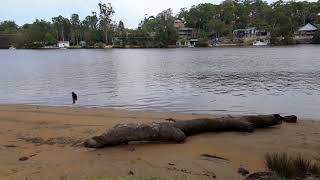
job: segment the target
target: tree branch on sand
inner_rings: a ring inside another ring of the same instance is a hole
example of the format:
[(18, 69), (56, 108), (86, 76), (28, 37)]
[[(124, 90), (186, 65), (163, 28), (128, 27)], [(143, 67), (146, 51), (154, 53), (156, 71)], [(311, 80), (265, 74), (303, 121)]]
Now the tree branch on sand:
[(84, 142), (84, 146), (88, 148), (101, 148), (120, 145), (135, 141), (170, 141), (180, 143), (184, 141), (189, 136), (210, 132), (253, 132), (257, 128), (266, 128), (278, 125), (290, 118), (291, 119), (296, 116), (283, 117), (279, 115), (260, 115), (258, 116), (247, 116), (235, 117), (229, 116), (227, 117), (196, 119), (184, 121), (178, 121), (170, 123), (166, 122), (146, 124), (119, 124), (109, 130), (102, 135), (93, 137)]

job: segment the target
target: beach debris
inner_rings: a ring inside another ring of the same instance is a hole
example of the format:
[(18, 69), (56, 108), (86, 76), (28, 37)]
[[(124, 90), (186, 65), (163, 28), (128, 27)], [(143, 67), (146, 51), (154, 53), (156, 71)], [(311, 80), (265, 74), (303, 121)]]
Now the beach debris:
[(247, 169), (243, 168), (239, 168), (238, 171), (238, 173), (242, 175), (242, 176), (246, 176), (250, 173)]
[(9, 145), (3, 145), (3, 147), (8, 148), (17, 148), (19, 146), (11, 144)]
[(37, 154), (33, 154), (29, 156), (31, 158), (35, 156), (37, 156)]
[(206, 170), (203, 172), (203, 176), (211, 177), (212, 178), (216, 178), (216, 174), (213, 172)]
[(252, 132), (258, 128), (267, 128), (281, 124), (284, 118), (279, 115), (260, 115), (256, 116), (243, 116), (235, 117), (231, 116), (214, 118), (211, 119), (207, 118), (197, 119), (182, 121), (178, 121), (171, 123), (166, 122), (146, 124), (118, 124), (101, 135), (90, 138), (84, 142), (84, 146), (88, 148), (102, 148), (111, 146), (115, 146), (123, 144), (129, 144), (130, 142), (151, 141), (170, 141), (178, 143), (184, 142), (187, 137), (198, 134), (210, 132)]
[(167, 120), (165, 121), (171, 122), (175, 122), (177, 121), (172, 118), (168, 118), (164, 120)]
[(29, 160), (29, 157), (25, 157), (27, 156), (19, 158), (19, 161), (25, 161)]
[(196, 174), (191, 171), (184, 169), (179, 169), (175, 167), (167, 167), (167, 170), (171, 171), (175, 171), (186, 174), (195, 175), (199, 175), (201, 174), (197, 173)]
[(256, 172), (258, 173), (254, 173), (248, 176), (245, 180), (276, 180), (276, 175), (275, 177), (274, 173), (270, 172)]
[(221, 157), (213, 155), (206, 154), (202, 154), (201, 157), (205, 158), (205, 160), (212, 159), (217, 159), (226, 161), (230, 161), (228, 159)]
[(129, 175), (133, 176), (134, 174), (134, 172), (133, 171), (129, 171), (128, 175)]
[(26, 156), (19, 158), (19, 161), (26, 161), (33, 157), (39, 155), (37, 154), (33, 154), (27, 157), (28, 156)]

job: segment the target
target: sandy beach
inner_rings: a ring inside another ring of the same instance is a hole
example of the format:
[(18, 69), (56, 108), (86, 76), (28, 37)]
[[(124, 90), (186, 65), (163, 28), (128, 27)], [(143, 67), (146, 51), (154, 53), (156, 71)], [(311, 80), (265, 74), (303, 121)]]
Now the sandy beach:
[[(186, 120), (201, 117), (209, 117), (205, 115), (200, 115), (169, 113), (141, 112), (130, 112), (126, 111), (94, 108), (33, 106), (27, 105), (0, 105), (0, 179), (20, 180), (59, 179), (82, 179), (96, 177), (105, 177), (116, 178), (127, 176), (130, 171), (136, 176), (183, 177), (190, 179), (210, 179), (214, 176), (218, 179), (243, 179), (237, 172), (239, 167), (244, 167), (252, 172), (256, 171), (265, 170), (263, 159), (264, 154), (271, 152), (286, 152), (294, 154), (299, 153), (306, 157), (314, 159), (320, 157), (320, 121), (306, 120), (300, 120), (298, 124), (289, 124), (285, 123), (277, 127), (257, 131), (253, 133), (210, 133), (189, 137), (186, 142), (182, 144), (164, 143), (134, 144), (102, 149), (102, 150), (87, 149), (81, 146), (81, 142), (90, 137), (101, 134), (107, 129), (119, 123), (130, 123), (163, 122), (168, 118), (173, 118), (179, 120)], [(201, 157), (202, 153), (222, 157), (229, 160), (212, 159)], [(28, 157), (27, 161), (19, 161), (23, 157)]]

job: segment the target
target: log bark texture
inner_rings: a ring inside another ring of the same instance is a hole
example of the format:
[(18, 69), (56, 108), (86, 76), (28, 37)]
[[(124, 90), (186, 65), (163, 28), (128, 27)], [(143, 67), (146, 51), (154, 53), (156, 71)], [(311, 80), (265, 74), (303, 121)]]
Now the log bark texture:
[(114, 146), (128, 143), (134, 141), (170, 141), (174, 142), (179, 143), (183, 142), (187, 137), (197, 134), (209, 132), (224, 132), (228, 131), (241, 132), (253, 132), (255, 128), (265, 128), (281, 124), (284, 118), (279, 115), (268, 115), (262, 116), (253, 116), (231, 117), (232, 116), (218, 118), (208, 119), (210, 118), (188, 120), (186, 121), (177, 121), (172, 123), (166, 122), (162, 123), (140, 124), (121, 124), (117, 125), (109, 130), (105, 133), (99, 136), (96, 136), (85, 141), (84, 146), (88, 148), (102, 148), (110, 146)]
[(150, 124), (140, 124), (142, 125), (134, 124), (121, 124), (117, 125), (105, 133), (100, 136), (93, 137), (85, 142), (85, 147), (92, 148), (102, 148), (108, 146), (114, 146), (122, 144), (126, 144), (133, 141), (159, 141), (164, 140), (177, 142), (178, 143), (183, 141), (186, 139), (186, 135), (179, 129), (174, 127), (171, 123), (154, 123)]

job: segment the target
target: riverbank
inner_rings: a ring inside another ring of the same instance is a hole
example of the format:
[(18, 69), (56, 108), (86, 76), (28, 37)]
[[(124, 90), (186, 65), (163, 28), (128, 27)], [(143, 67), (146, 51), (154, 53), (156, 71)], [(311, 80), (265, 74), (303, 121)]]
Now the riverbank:
[[(118, 177), (127, 176), (129, 172), (133, 173), (137, 176), (159, 176), (163, 177), (174, 176), (186, 177), (190, 179), (212, 179), (208, 176), (216, 175), (217, 179), (242, 179), (237, 171), (240, 166), (252, 171), (264, 170), (263, 157), (266, 152), (278, 152), (299, 153), (308, 158), (319, 157), (320, 122), (308, 120), (302, 120), (297, 124), (284, 124), (278, 127), (264, 130), (259, 130), (252, 134), (246, 133), (209, 133), (188, 138), (184, 144), (157, 143), (153, 144), (136, 144), (96, 150), (85, 149), (80, 144), (86, 138), (103, 133), (107, 129), (119, 123), (135, 123), (162, 122), (169, 118), (184, 120), (201, 117), (209, 117), (205, 115), (198, 115), (169, 113), (133, 112), (94, 108), (32, 106), (22, 105), (0, 105), (0, 123), (1, 127), (0, 150), (0, 179), (58, 179), (69, 178), (77, 179), (87, 177)], [(201, 157), (202, 153), (222, 157), (229, 160), (212, 159)], [(18, 161), (23, 157), (27, 157), (27, 161)]]

